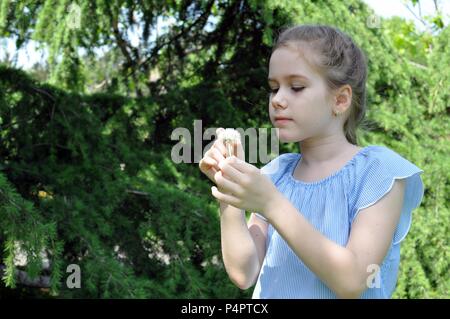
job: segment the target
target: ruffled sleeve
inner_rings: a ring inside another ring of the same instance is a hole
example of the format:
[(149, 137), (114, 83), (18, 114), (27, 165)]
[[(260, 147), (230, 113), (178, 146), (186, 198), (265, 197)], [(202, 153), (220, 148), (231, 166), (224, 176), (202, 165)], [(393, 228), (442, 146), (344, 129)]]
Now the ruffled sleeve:
[(406, 179), (404, 199), (400, 219), (394, 234), (393, 244), (398, 244), (405, 238), (410, 228), (412, 217), (412, 211), (421, 203), (424, 192), (424, 186), (420, 174), (424, 172), (419, 168), (395, 152), (383, 146), (376, 146), (363, 157), (358, 160), (355, 165), (355, 183), (349, 199), (350, 205), (350, 224), (352, 223), (361, 210), (375, 204), (391, 190), (396, 179)]
[[(261, 173), (269, 178), (276, 187), (277, 183), (286, 171), (289, 164), (291, 164), (293, 158), (296, 155), (292, 153), (285, 153), (287, 154), (282, 154), (277, 157), (265, 165), (261, 169)], [(267, 222), (267, 219), (257, 212), (254, 214), (263, 220)]]

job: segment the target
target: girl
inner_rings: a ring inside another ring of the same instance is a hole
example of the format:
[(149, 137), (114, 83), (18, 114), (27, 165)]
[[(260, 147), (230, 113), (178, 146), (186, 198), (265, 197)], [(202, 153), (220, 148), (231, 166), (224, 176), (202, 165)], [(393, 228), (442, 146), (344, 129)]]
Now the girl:
[[(365, 115), (365, 89), (367, 69), (364, 54), (347, 35), (335, 28), (326, 26), (302, 25), (287, 29), (279, 35), (270, 57), (268, 82), (271, 89), (269, 101), (269, 115), (281, 142), (299, 142), (301, 153), (282, 154), (260, 169), (245, 162), (242, 146), (238, 144), (238, 157), (225, 157), (226, 150), (221, 140), (217, 140), (201, 161), (199, 167), (217, 186), (212, 187), (212, 195), (220, 202), (222, 253), (226, 270), (231, 280), (243, 290), (256, 284), (252, 298), (390, 298), (395, 288), (400, 256), (400, 244), (409, 230), (412, 210), (420, 204), (424, 190), (420, 175), (423, 171), (393, 151), (383, 146), (371, 145), (364, 147), (357, 146), (355, 131)], [(245, 210), (253, 212), (247, 224)]]

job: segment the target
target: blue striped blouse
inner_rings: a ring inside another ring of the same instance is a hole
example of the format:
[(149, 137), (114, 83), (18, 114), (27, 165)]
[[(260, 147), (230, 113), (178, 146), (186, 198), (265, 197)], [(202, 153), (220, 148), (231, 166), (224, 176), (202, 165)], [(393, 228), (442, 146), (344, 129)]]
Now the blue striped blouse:
[[(371, 206), (389, 192), (393, 185), (395, 179), (407, 179), (402, 213), (389, 250), (380, 268), (378, 275), (373, 277), (361, 298), (390, 298), (396, 286), (400, 257), (400, 242), (404, 239), (410, 228), (412, 210), (419, 206), (424, 194), (424, 189), (420, 174), (424, 171), (395, 152), (384, 146), (371, 145), (363, 148), (337, 172), (319, 181), (313, 182), (303, 182), (293, 177), (293, 172), (301, 158), (301, 154), (293, 153), (282, 154), (264, 166), (260, 171), (270, 178), (279, 191), (284, 194), (305, 218), (326, 237), (343, 246), (347, 244), (353, 221), (361, 209)], [(253, 298), (333, 298), (337, 297), (302, 261), (291, 249), (275, 229), (269, 223), (266, 247), (266, 254), (253, 294)], [(375, 273), (375, 269), (368, 269), (368, 277)], [(257, 213), (260, 218), (265, 218)]]

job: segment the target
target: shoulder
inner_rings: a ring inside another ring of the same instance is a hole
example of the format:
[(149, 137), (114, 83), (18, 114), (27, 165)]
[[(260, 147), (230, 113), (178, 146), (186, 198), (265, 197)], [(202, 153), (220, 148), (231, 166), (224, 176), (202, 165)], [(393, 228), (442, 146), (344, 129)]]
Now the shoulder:
[(371, 176), (376, 176), (377, 179), (394, 177), (405, 178), (415, 173), (423, 171), (411, 162), (395, 151), (387, 147), (379, 145), (371, 145), (366, 148), (366, 152), (363, 152), (361, 156), (356, 160), (355, 167), (356, 180), (362, 181)]
[(350, 218), (353, 221), (359, 211), (373, 205), (393, 190), (391, 197), (396, 198), (403, 192), (402, 209), (402, 214), (399, 228), (396, 233), (394, 241), (398, 242), (404, 237), (408, 229), (411, 221), (410, 212), (419, 205), (422, 200), (424, 192), (424, 186), (421, 177), (423, 170), (396, 152), (386, 147), (373, 145), (365, 149), (366, 151), (356, 160), (353, 172), (350, 177), (353, 179), (353, 186), (349, 195), (349, 200), (351, 209)]

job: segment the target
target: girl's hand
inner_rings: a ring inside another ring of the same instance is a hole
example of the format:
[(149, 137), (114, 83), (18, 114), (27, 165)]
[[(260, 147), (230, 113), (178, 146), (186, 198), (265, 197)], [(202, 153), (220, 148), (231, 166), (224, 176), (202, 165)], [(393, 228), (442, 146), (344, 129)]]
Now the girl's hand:
[(219, 162), (220, 171), (216, 172), (214, 178), (219, 189), (213, 185), (212, 190), (212, 195), (220, 201), (238, 208), (248, 211), (258, 212), (264, 215), (267, 211), (270, 204), (277, 199), (280, 194), (276, 187), (266, 176), (262, 174), (258, 168), (234, 156), (232, 156)]
[[(204, 157), (200, 160), (199, 165), (201, 172), (205, 174), (212, 182), (216, 183), (214, 176), (220, 169), (218, 165), (219, 162), (225, 159), (226, 154), (226, 150), (225, 146), (222, 140), (216, 139), (214, 143), (210, 149), (205, 153)], [(217, 129), (216, 132), (217, 136), (220, 129)]]
[[(214, 176), (220, 169), (218, 163), (225, 159), (227, 156), (227, 151), (223, 140), (217, 138), (210, 149), (205, 153), (204, 157), (200, 160), (199, 165), (201, 172), (205, 174), (212, 182), (216, 183)], [(237, 157), (245, 162), (245, 157), (243, 148), (240, 139), (236, 145), (234, 145), (234, 154), (237, 154)], [(219, 133), (225, 129), (219, 127), (216, 131), (216, 135), (219, 136)]]

